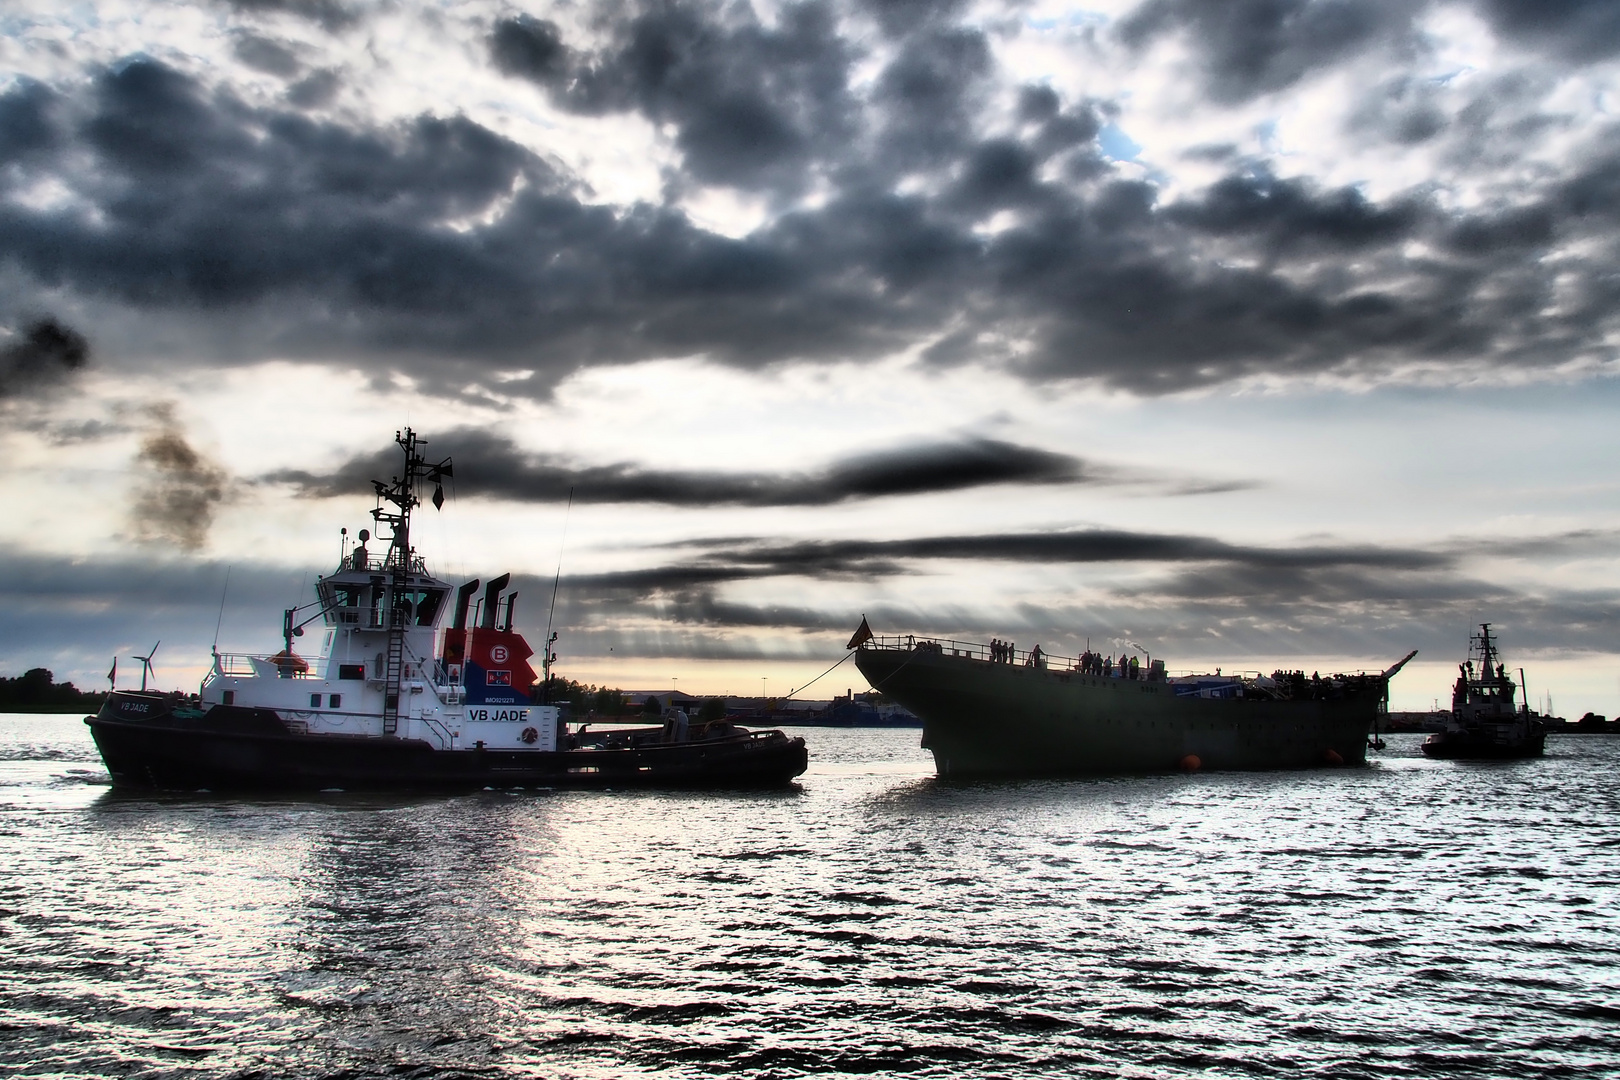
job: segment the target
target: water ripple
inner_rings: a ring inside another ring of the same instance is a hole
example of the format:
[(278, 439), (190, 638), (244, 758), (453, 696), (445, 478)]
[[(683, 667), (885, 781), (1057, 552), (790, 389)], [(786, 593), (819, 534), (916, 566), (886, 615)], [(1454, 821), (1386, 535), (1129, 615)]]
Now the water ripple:
[(1620, 1017), (1620, 841), (1615, 831), (1620, 738), (1554, 737), (1546, 760), (1484, 767), (1426, 761), (1400, 736), (1371, 768), (1303, 773), (957, 784), (935, 781), (911, 731), (812, 731), (813, 764), (796, 794), (524, 792), (429, 798), (330, 794), (306, 798), (137, 797), (111, 793), (78, 718), (2, 716), (0, 729), (0, 1071), (67, 1076), (453, 1078), (892, 1074), (925, 1077), (1562, 1077), (1612, 1070)]

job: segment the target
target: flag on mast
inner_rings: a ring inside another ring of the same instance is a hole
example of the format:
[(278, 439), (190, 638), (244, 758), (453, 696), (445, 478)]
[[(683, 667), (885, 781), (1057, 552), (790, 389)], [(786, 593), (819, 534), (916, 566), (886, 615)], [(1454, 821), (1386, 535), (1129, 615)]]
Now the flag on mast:
[(863, 615), (861, 623), (847, 645), (845, 649), (854, 649), (875, 637), (868, 624), (866, 617)]
[(112, 665), (110, 669), (107, 677), (109, 681), (110, 687), (115, 688), (116, 682), (117, 661), (115, 656), (112, 661)]

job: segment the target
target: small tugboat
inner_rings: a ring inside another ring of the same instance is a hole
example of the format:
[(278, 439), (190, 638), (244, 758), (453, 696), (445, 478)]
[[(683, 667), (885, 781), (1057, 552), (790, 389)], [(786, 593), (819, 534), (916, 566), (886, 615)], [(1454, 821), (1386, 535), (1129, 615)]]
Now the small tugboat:
[(1506, 671), (1490, 632), (1490, 624), (1482, 623), (1478, 635), (1471, 635), (1469, 659), (1459, 667), (1459, 676), (1454, 688), (1452, 711), (1444, 729), (1430, 735), (1420, 747), (1427, 756), (1446, 759), (1509, 759), (1541, 756), (1544, 751), (1545, 725), (1529, 711), (1528, 701), (1514, 702), (1519, 688)]
[[(449, 458), (432, 465), (418, 451), (426, 443), (408, 428), (395, 437), (405, 456), (405, 471), (390, 484), (374, 482), (378, 501), (372, 520), (392, 533), (381, 557), (370, 554), (366, 529), (333, 573), (318, 580), (316, 602), (284, 612), (281, 651), (269, 656), (218, 654), (196, 698), (131, 689), (112, 692), (97, 715), (85, 719), (116, 787), (197, 790), (463, 789), (550, 786), (760, 787), (786, 785), (808, 765), (805, 741), (774, 730), (752, 732), (723, 721), (688, 726), (684, 713), (657, 727), (598, 734), (568, 730), (558, 706), (531, 702), (537, 676), (528, 661), (535, 653), (514, 627), (516, 592), (503, 596), (510, 574), (489, 581), (469, 626), (469, 607), (480, 583), (476, 578), (456, 588), (431, 574), (410, 542), (411, 514), (431, 484), (433, 506), (443, 508), (442, 480), (453, 475)], [(294, 639), (318, 619), (325, 627), (322, 652), (313, 664), (294, 652)], [(553, 655), (549, 641), (543, 663), (548, 675)]]

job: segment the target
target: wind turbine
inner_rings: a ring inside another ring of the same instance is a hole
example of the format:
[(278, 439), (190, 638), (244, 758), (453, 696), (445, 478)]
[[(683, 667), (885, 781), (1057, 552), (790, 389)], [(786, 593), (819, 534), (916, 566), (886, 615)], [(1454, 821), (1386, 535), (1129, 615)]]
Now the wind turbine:
[(147, 655), (143, 656), (137, 655), (133, 658), (142, 661), (143, 667), (141, 690), (146, 692), (148, 676), (153, 670), (151, 661), (161, 644), (161, 639), (154, 645)]

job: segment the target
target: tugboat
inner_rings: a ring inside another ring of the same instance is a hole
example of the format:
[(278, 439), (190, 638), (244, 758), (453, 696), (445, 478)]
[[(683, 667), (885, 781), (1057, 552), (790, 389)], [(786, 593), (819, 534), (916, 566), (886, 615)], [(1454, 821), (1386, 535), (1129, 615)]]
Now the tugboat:
[(1430, 735), (1420, 747), (1427, 756), (1445, 759), (1511, 759), (1541, 756), (1544, 752), (1545, 724), (1531, 713), (1527, 701), (1514, 702), (1519, 688), (1507, 673), (1491, 635), (1489, 623), (1481, 623), (1479, 635), (1471, 635), (1469, 659), (1462, 664), (1454, 688), (1452, 711), (1444, 729)]
[[(450, 459), (430, 464), (419, 451), (427, 443), (408, 428), (395, 436), (405, 458), (404, 473), (387, 485), (374, 480), (377, 502), (372, 521), (392, 533), (381, 557), (368, 552), (369, 531), (361, 530), (356, 548), (342, 551), (336, 571), (319, 579), (315, 603), (283, 612), (281, 651), (269, 656), (214, 653), (213, 665), (194, 699), (143, 689), (114, 691), (87, 724), (116, 787), (191, 790), (463, 789), (556, 786), (758, 787), (786, 785), (808, 766), (805, 742), (776, 730), (752, 732), (723, 721), (688, 726), (683, 714), (658, 727), (601, 734), (569, 730), (558, 706), (531, 701), (537, 681), (529, 660), (535, 653), (514, 627), (516, 592), (505, 593), (509, 573), (489, 581), (469, 626), (477, 578), (457, 588), (431, 574), (411, 543), (411, 513), (431, 484), (434, 508), (444, 505), (442, 480), (453, 475)], [(321, 654), (312, 664), (294, 652), (294, 640), (317, 619), (325, 625)], [(553, 655), (549, 641), (543, 661), (548, 678)]]

